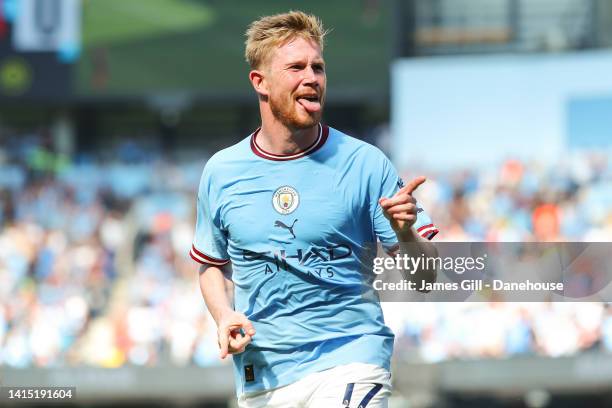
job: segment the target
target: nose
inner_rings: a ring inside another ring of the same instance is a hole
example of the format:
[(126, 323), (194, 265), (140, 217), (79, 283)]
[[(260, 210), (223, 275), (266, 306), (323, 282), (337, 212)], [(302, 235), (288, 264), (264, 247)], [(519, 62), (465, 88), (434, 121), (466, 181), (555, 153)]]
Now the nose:
[(312, 66), (308, 66), (304, 71), (304, 79), (303, 77), (304, 82), (311, 84), (315, 83), (316, 85), (317, 81), (317, 77), (315, 71)]

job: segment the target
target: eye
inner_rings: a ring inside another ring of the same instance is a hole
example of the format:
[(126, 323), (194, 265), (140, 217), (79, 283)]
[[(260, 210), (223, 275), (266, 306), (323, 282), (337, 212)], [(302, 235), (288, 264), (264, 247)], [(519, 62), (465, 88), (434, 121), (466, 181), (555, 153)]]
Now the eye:
[(321, 64), (314, 64), (313, 66), (313, 70), (317, 72), (324, 72), (324, 66)]

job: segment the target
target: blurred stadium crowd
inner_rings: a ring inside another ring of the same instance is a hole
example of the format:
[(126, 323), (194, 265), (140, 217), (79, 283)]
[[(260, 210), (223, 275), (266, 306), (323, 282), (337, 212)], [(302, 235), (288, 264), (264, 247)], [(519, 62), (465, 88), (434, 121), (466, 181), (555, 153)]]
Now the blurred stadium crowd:
[[(197, 267), (188, 256), (195, 219), (195, 193), (206, 157), (198, 161), (176, 162), (130, 143), (120, 146), (109, 161), (80, 154), (71, 159), (56, 153), (37, 134), (2, 140), (0, 153), (0, 364), (15, 367), (44, 367), (82, 364), (105, 367), (166, 364), (209, 366), (219, 364), (215, 325), (206, 311), (197, 283)], [(432, 173), (418, 198), (440, 227), (439, 240), (546, 241), (556, 240), (609, 241), (612, 236), (612, 164), (606, 155), (585, 153), (562, 159), (554, 166), (510, 159), (488, 172)], [(599, 303), (385, 303), (385, 317), (397, 336), (396, 358), (434, 362), (457, 358), (498, 358), (519, 354), (558, 356), (596, 349), (612, 352), (612, 307)]]

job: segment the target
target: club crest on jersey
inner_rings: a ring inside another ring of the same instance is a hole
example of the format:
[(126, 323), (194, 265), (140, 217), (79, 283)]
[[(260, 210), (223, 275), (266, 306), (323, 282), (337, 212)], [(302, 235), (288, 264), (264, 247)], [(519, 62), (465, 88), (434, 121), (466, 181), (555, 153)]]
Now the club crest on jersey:
[(297, 191), (293, 187), (287, 186), (282, 186), (277, 189), (273, 194), (272, 203), (275, 210), (282, 215), (286, 215), (291, 213), (297, 209), (299, 202), (299, 196)]

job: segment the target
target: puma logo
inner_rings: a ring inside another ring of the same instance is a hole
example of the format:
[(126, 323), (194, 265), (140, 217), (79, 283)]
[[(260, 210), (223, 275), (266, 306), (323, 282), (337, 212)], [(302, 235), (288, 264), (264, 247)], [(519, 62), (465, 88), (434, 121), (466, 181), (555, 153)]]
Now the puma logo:
[(296, 235), (294, 233), (293, 228), (295, 224), (295, 223), (299, 220), (295, 219), (292, 224), (291, 226), (288, 226), (281, 221), (275, 221), (274, 226), (286, 229), (290, 232), (294, 240), (296, 237)]

